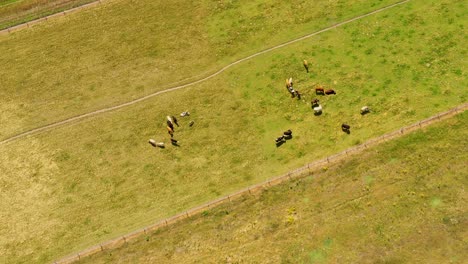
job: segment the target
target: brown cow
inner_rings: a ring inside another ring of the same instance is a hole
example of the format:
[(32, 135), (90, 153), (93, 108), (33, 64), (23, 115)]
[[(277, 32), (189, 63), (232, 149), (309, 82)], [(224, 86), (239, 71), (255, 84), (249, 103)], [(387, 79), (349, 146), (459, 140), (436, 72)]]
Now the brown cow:
[(315, 99), (311, 101), (312, 108), (313, 107), (315, 107), (319, 105), (319, 99), (315, 98)]
[(169, 133), (172, 139), (174, 132), (174, 131), (171, 127), (167, 126), (168, 135)]
[(170, 127), (173, 131), (174, 129), (174, 125), (173, 127), (172, 121), (171, 123), (168, 119), (167, 121), (167, 126)]
[(324, 88), (318, 87), (320, 88), (315, 88), (315, 90), (316, 94), (320, 94), (324, 95), (325, 93)]
[(307, 60), (305, 60), (304, 59), (303, 64), (305, 68), (307, 73), (309, 73), (309, 68)]
[(327, 95), (336, 94), (336, 92), (332, 89), (328, 89), (330, 90), (326, 90), (325, 93)]

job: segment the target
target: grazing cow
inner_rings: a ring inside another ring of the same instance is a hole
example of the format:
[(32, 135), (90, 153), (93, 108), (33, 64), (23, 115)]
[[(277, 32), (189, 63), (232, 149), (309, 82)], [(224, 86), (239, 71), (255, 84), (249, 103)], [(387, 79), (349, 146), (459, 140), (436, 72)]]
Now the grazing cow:
[[(295, 94), (299, 100), (301, 99), (301, 95), (299, 91), (295, 90)], [(294, 95), (293, 96), (294, 98)]]
[(326, 90), (325, 93), (327, 95), (336, 94), (336, 92), (332, 89), (328, 89), (330, 90)]
[(296, 94), (296, 91), (292, 88), (294, 87), (290, 86), (287, 88), (290, 93), (292, 98), (294, 98)]
[(285, 139), (289, 139), (292, 138), (292, 132), (289, 128), (288, 130), (283, 132), (283, 136)]
[(290, 93), (293, 99), (296, 95), (296, 92), (293, 87), (292, 78), (288, 78), (290, 79), (286, 79), (286, 87)]
[(305, 68), (307, 73), (309, 73), (309, 68), (307, 60), (305, 60), (304, 59), (303, 64)]
[(172, 139), (174, 132), (174, 131), (171, 127), (167, 126), (168, 135), (169, 133)]
[(173, 127), (172, 121), (171, 123), (168, 119), (167, 121), (167, 126), (170, 127), (173, 131), (174, 129), (174, 125)]
[(321, 105), (317, 105), (319, 106), (313, 107), (314, 113), (315, 115), (319, 115), (321, 114), (323, 109)]
[(363, 106), (365, 107), (362, 107), (360, 112), (362, 116), (363, 115), (364, 115), (370, 112), (370, 108), (367, 106)]
[(149, 142), (153, 147), (158, 147), (163, 148), (165, 147), (163, 142), (159, 142), (157, 143), (154, 139), (150, 139)]
[(318, 87), (320, 88), (315, 88), (315, 92), (316, 94), (320, 94), (324, 95), (325, 93), (324, 88)]
[(345, 132), (349, 133), (350, 129), (350, 125), (343, 123), (341, 126), (342, 130)]
[(194, 124), (194, 121), (190, 121), (189, 125), (191, 128)]
[(285, 140), (285, 136), (283, 135), (275, 139), (275, 142), (276, 144), (280, 144), (284, 142)]
[(178, 146), (178, 140), (176, 140), (172, 138), (169, 140), (171, 140), (171, 144), (173, 145)]
[(172, 121), (173, 119), (173, 123), (174, 123), (179, 127), (178, 121), (175, 116), (171, 116)]
[(191, 114), (187, 111), (185, 111), (181, 113), (180, 116), (183, 117), (188, 116)]
[(315, 98), (315, 99), (311, 101), (312, 107), (317, 107), (319, 104), (319, 99)]
[(148, 143), (149, 142), (153, 147), (156, 147), (156, 141), (153, 139), (149, 139)]

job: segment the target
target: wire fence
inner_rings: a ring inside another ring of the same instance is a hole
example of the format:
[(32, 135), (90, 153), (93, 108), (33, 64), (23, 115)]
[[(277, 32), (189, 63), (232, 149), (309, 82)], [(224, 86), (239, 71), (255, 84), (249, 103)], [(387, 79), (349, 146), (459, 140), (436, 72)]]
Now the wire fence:
[(82, 9), (97, 5), (97, 4), (101, 4), (103, 0), (98, 0), (91, 2), (80, 5), (73, 8), (68, 8), (65, 10), (61, 11), (57, 11), (56, 13), (49, 15), (36, 19), (23, 23), (0, 30), (0, 34), (6, 34), (23, 29), (24, 28), (28, 28), (35, 24), (47, 21), (52, 18), (63, 16), (82, 10)]
[(224, 203), (233, 201), (245, 195), (253, 195), (262, 191), (268, 188), (293, 179), (296, 179), (311, 175), (315, 171), (323, 168), (325, 165), (334, 163), (347, 157), (347, 156), (355, 154), (363, 150), (389, 140), (409, 133), (438, 121), (445, 119), (462, 112), (468, 108), (468, 102), (447, 111), (417, 122), (381, 136), (369, 140), (363, 143), (322, 159), (309, 163), (304, 166), (291, 171), (287, 173), (260, 183), (251, 186), (199, 206), (180, 213), (171, 217), (161, 220), (153, 224), (133, 232), (108, 241), (71, 255), (56, 261), (54, 263), (59, 264), (72, 263), (79, 260), (84, 257), (108, 250), (117, 248), (127, 243), (132, 240), (151, 233), (159, 229), (173, 224), (179, 221), (204, 212)]

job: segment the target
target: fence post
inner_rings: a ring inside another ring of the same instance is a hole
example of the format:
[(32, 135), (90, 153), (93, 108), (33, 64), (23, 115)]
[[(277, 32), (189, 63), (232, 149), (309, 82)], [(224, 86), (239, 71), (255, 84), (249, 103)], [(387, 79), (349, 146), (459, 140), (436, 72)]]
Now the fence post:
[(100, 244), (100, 248), (102, 252), (104, 250), (102, 244)]
[(250, 187), (248, 188), (249, 194), (251, 194), (252, 195)]
[(127, 243), (126, 238), (127, 237), (123, 236), (122, 237), (124, 241), (124, 243)]

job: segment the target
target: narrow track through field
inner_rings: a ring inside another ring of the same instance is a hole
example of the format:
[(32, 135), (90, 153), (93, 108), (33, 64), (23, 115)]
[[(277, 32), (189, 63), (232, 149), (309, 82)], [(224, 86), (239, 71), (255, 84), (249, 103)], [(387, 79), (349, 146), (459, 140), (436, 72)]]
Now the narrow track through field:
[(266, 49), (233, 62), (227, 65), (210, 75), (198, 80), (186, 84), (180, 85), (156, 92), (134, 100), (114, 106), (98, 110), (72, 117), (40, 127), (25, 131), (0, 141), (0, 145), (31, 135), (46, 131), (56, 127), (77, 121), (89, 117), (119, 109), (136, 104), (153, 97), (166, 93), (182, 89), (201, 83), (215, 77), (230, 68), (240, 63), (266, 53), (306, 39), (355, 21), (403, 4), (408, 2), (411, 0), (404, 0), (359, 16), (352, 18), (307, 35), (295, 39)]

